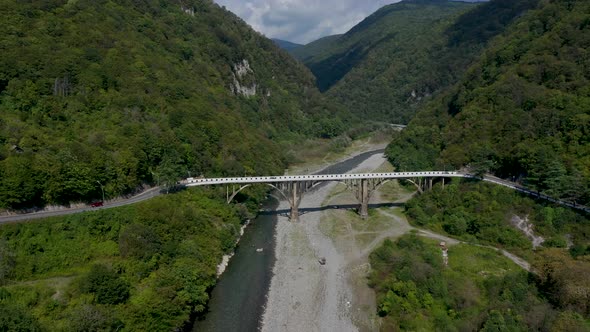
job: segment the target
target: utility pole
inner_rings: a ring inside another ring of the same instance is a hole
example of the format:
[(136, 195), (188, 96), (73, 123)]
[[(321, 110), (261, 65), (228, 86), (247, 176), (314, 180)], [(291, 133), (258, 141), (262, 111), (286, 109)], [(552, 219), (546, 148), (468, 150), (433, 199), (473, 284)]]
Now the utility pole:
[(96, 180), (96, 182), (100, 185), (102, 193), (102, 202), (104, 202), (105, 201), (104, 188), (100, 181)]
[(157, 184), (158, 188), (160, 186), (159, 173), (159, 172), (157, 173), (153, 172), (150, 168), (150, 173), (154, 176), (156, 176), (157, 180)]

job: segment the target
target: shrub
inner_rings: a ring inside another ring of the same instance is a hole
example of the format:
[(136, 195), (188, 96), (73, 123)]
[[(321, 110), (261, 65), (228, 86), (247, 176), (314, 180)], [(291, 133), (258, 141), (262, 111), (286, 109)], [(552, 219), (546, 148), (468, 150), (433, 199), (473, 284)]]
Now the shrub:
[(84, 293), (95, 293), (95, 301), (100, 304), (115, 304), (124, 303), (129, 297), (129, 284), (124, 280), (115, 272), (103, 265), (97, 264), (92, 267), (90, 271), (82, 280), (80, 286), (80, 290)]

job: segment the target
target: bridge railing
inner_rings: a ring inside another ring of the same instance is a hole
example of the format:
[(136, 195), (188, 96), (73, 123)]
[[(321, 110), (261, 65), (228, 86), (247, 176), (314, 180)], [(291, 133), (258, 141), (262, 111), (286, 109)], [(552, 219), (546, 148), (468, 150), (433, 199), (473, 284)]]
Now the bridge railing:
[(398, 179), (424, 177), (467, 177), (465, 174), (453, 171), (428, 171), (424, 172), (400, 172), (378, 173), (337, 174), (311, 175), (296, 175), (274, 176), (244, 177), (218, 178), (187, 178), (180, 183), (189, 186), (195, 186), (217, 184), (234, 184), (265, 183), (289, 182), (298, 181), (335, 181), (355, 179)]

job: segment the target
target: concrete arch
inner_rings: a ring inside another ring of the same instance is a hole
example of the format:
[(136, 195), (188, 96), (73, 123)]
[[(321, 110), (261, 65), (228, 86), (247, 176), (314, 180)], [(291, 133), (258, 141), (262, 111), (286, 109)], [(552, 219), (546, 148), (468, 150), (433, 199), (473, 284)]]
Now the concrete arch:
[[(228, 205), (234, 199), (237, 194), (248, 187), (252, 186), (252, 184), (247, 184), (242, 186), (236, 191), (234, 191), (233, 190), (232, 195), (227, 194), (229, 195), (226, 197)], [(228, 192), (229, 194), (229, 189)]]
[[(253, 185), (254, 184), (248, 184), (241, 186), (238, 190), (232, 193), (232, 195), (228, 195), (227, 200), (228, 205), (235, 197), (235, 196), (243, 190)], [(280, 189), (274, 185), (269, 183), (261, 183), (275, 189), (280, 193), (282, 197), (288, 201), (289, 201), (289, 199), (285, 193)]]
[(314, 184), (307, 189), (311, 189), (323, 183), (328, 182), (335, 182), (343, 184), (347, 186), (348, 187), (347, 183), (342, 179), (320, 179), (322, 180), (317, 180), (313, 183)]
[(424, 193), (423, 192), (423, 188), (414, 181), (408, 178), (406, 179), (402, 179), (405, 180), (414, 185), (417, 189), (420, 194)]

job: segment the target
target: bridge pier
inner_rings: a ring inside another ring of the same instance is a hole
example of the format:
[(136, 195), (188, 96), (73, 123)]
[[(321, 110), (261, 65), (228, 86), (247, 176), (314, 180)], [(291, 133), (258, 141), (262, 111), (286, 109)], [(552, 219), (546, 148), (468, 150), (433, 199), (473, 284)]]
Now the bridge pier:
[(360, 205), (359, 214), (362, 219), (367, 219), (368, 217), (368, 208), (369, 198), (368, 180), (366, 179), (362, 179), (361, 182), (360, 203)]
[(370, 179), (353, 179), (345, 181), (344, 182), (349, 189), (354, 193), (359, 203), (358, 213), (362, 219), (367, 219), (369, 214), (368, 213), (368, 207), (371, 196), (378, 186), (384, 183), (384, 179), (378, 178), (374, 178)]
[(291, 185), (291, 197), (290, 201), (291, 209), (289, 218), (291, 222), (294, 222), (299, 220), (299, 215), (298, 208), (302, 198), (302, 192), (300, 193), (298, 189), (299, 185), (298, 182), (292, 182)]
[(227, 186), (226, 197), (228, 204), (234, 199), (239, 192), (250, 186), (258, 183), (267, 185), (277, 190), (285, 200), (289, 202), (290, 206), (289, 218), (292, 222), (299, 220), (299, 206), (305, 192), (321, 182), (328, 181), (337, 181), (345, 184), (355, 195), (359, 204), (358, 213), (362, 219), (368, 218), (368, 207), (371, 196), (379, 186), (391, 180), (398, 179), (405, 179), (416, 187), (419, 193), (432, 189), (435, 178), (442, 178), (443, 188), (445, 184), (445, 177), (472, 177), (472, 175), (455, 172), (426, 171), (422, 172), (383, 173), (369, 174), (346, 174), (287, 176), (236, 178), (196, 179), (190, 178), (186, 180), (188, 186), (219, 184), (232, 184), (231, 192)]
[(433, 186), (433, 179), (431, 176), (430, 178), (426, 178), (425, 180), (426, 190), (424, 191), (428, 190), (432, 190)]

